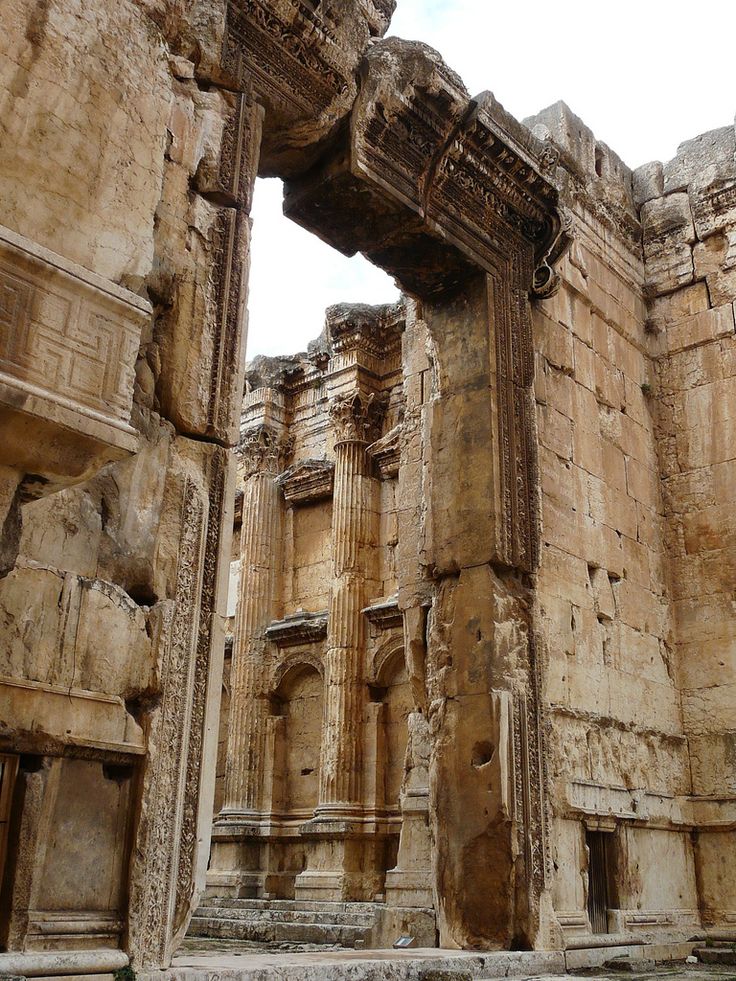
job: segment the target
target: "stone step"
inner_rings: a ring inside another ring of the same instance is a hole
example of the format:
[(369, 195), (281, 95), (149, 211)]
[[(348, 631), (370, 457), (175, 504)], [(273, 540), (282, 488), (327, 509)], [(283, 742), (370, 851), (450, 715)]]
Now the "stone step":
[(701, 962), (707, 964), (736, 965), (736, 944), (729, 942), (722, 941), (720, 942), (716, 941), (711, 945), (698, 947), (694, 948), (693, 953)]
[(345, 925), (369, 928), (373, 919), (372, 915), (350, 911), (332, 910), (328, 912), (305, 910), (300, 908), (290, 909), (257, 909), (226, 906), (208, 906), (200, 906), (194, 915), (206, 919), (226, 919), (242, 921), (307, 923)]
[(284, 899), (238, 899), (227, 897), (210, 896), (201, 901), (200, 908), (207, 908), (211, 907), (258, 910), (296, 910), (316, 912), (348, 912), (371, 916), (375, 915), (376, 910), (382, 908), (382, 904), (366, 902), (346, 902)]
[(274, 921), (267, 917), (252, 920), (232, 919), (196, 915), (192, 918), (188, 931), (188, 936), (198, 936), (255, 941), (263, 944), (284, 942), (354, 947), (357, 941), (365, 941), (369, 932), (365, 927), (335, 923), (297, 922), (284, 922)]

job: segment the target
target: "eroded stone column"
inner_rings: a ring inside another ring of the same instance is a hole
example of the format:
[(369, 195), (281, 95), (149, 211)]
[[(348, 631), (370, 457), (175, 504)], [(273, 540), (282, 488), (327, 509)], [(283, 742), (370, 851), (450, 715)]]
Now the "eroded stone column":
[(224, 805), (221, 818), (255, 816), (260, 810), (262, 791), (261, 775), (265, 746), (267, 705), (263, 690), (264, 661), (266, 644), (265, 629), (273, 618), (281, 520), (280, 490), (275, 480), (282, 468), (285, 442), (273, 428), (261, 425), (247, 433), (241, 443), (245, 478), (241, 540), (242, 569), (239, 602), (233, 651)]
[(380, 416), (380, 406), (373, 396), (352, 393), (335, 398), (329, 410), (335, 430), (335, 467), (332, 528), (334, 577), (329, 610), (328, 647), (325, 659), (325, 702), (318, 816), (324, 818), (349, 816), (359, 808), (361, 800), (362, 726), (364, 692), (363, 663), (365, 644), (365, 619), (361, 611), (366, 604), (366, 548), (370, 533), (370, 484), (369, 463), (365, 451)]

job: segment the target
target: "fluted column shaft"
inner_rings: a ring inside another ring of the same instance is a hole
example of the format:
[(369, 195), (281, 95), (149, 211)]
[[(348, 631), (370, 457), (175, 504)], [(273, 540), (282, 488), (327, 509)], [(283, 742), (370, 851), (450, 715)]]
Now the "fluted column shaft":
[[(366, 604), (367, 548), (370, 531), (370, 492), (371, 482), (365, 450), (368, 442), (370, 401), (356, 397), (338, 402), (331, 408), (337, 431), (332, 528), (333, 556), (333, 581), (330, 602), (327, 652), (325, 659), (325, 702), (320, 780), (320, 816), (347, 814), (361, 804), (362, 751), (362, 722), (364, 691), (365, 626), (362, 611)], [(339, 417), (347, 412), (347, 423)]]
[(251, 456), (251, 472), (245, 479), (241, 536), (241, 568), (240, 591), (232, 657), (230, 704), (223, 812), (233, 812), (239, 815), (256, 813), (260, 810), (262, 794), (262, 771), (265, 751), (267, 704), (264, 687), (265, 681), (266, 626), (273, 620), (281, 524), (280, 490), (276, 482), (279, 463), (277, 453)]

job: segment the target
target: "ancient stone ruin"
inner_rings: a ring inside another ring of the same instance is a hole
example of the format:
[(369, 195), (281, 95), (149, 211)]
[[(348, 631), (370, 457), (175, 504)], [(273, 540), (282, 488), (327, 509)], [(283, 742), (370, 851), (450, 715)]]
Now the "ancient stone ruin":
[[(732, 124), (682, 143), (675, 159), (631, 170), (561, 102), (519, 123), (487, 91), (473, 97), (435, 50), (386, 35), (394, 0), (10, 0), (0, 6), (0, 525), (0, 972), (39, 977), (166, 969), (184, 935), (227, 936), (311, 909), (324, 941), (387, 947), (403, 932), (427, 947), (566, 951), (736, 935), (736, 517), (736, 137)], [(251, 198), (256, 174), (285, 179), (285, 214), (345, 254), (363, 253), (402, 287), (399, 305), (330, 307), (321, 337), (302, 355), (244, 363)]]

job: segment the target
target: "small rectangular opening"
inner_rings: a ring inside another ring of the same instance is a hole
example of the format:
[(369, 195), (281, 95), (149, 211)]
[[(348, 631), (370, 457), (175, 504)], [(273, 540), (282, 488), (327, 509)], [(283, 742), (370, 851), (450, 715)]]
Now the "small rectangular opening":
[(609, 859), (608, 855), (610, 834), (599, 831), (586, 831), (586, 843), (588, 851), (588, 898), (587, 909), (592, 932), (596, 934), (604, 934), (608, 932), (609, 887), (608, 867)]
[(2, 884), (8, 845), (8, 836), (14, 783), (18, 769), (19, 757), (11, 755), (0, 755), (0, 887)]

